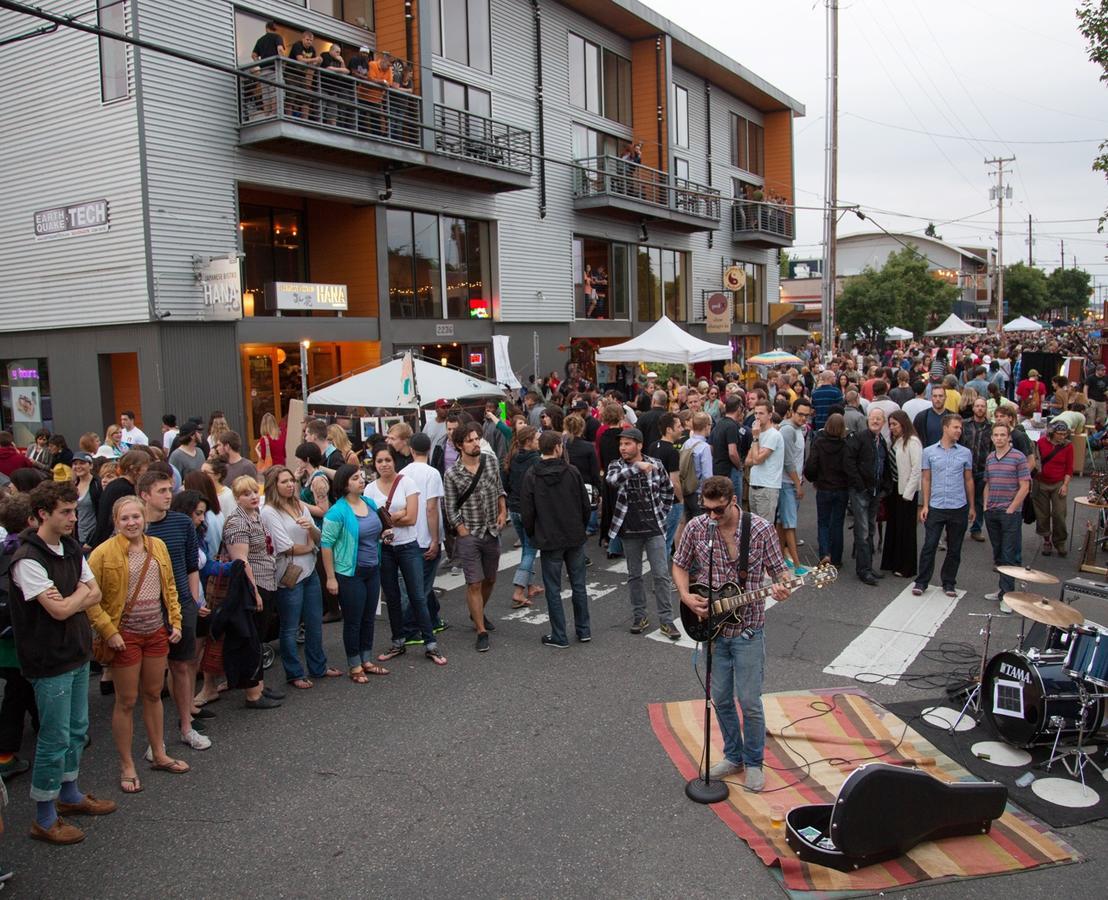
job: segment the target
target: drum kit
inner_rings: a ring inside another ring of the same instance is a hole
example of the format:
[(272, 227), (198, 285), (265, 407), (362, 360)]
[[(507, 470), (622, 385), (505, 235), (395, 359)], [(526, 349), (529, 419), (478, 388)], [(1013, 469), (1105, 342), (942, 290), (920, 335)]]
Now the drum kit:
[[(1071, 606), (1028, 591), (1006, 592), (1003, 601), (1022, 618), (1017, 647), (988, 656), (993, 613), (970, 613), (985, 618), (980, 676), (957, 720), (950, 727), (951, 734), (968, 713), (983, 714), (998, 735), (1009, 744), (1023, 749), (1049, 745), (1051, 749), (1045, 769), (1060, 761), (1069, 773), (1085, 783), (1084, 767), (1090, 765), (1104, 776), (1104, 770), (1089, 757), (1098, 749), (1086, 743), (1088, 738), (1100, 729), (1104, 721), (1104, 701), (1108, 696), (1108, 629), (1086, 622), (1083, 614)], [(1058, 579), (1048, 573), (1018, 565), (997, 567), (998, 572), (1021, 582), (1021, 586), (1056, 584)], [(1025, 625), (1028, 620), (1048, 626), (1043, 648), (1025, 646)]]

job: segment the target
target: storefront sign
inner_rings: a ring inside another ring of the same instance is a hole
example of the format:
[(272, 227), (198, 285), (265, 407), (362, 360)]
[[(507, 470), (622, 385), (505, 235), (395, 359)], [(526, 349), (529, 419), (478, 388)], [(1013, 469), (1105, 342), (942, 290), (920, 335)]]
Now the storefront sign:
[(728, 333), (730, 329), (729, 303), (727, 294), (717, 292), (709, 295), (705, 301), (706, 327), (707, 333)]
[(217, 321), (241, 320), (243, 311), (239, 259), (235, 256), (209, 260), (197, 270), (197, 275), (203, 294), (204, 318)]
[(348, 307), (348, 293), (346, 284), (331, 284), (276, 282), (266, 285), (266, 301), (268, 309), (280, 311), (346, 311)]
[(723, 286), (725, 290), (735, 291), (740, 290), (745, 286), (746, 280), (746, 276), (745, 272), (741, 266), (731, 266), (724, 270), (723, 281)]
[(41, 390), (37, 361), (33, 359), (23, 359), (10, 362), (7, 367), (8, 383), (10, 393), (12, 422), (37, 425), (42, 423)]
[(471, 368), (476, 367), (482, 367), (484, 364), (484, 352), (471, 352), (469, 355), (469, 365)]
[(33, 213), (35, 240), (39, 241), (109, 232), (108, 202), (105, 198), (66, 206), (37, 211)]
[(453, 338), (455, 335), (454, 323), (440, 323), (435, 325), (435, 333), (436, 337), (445, 338)]

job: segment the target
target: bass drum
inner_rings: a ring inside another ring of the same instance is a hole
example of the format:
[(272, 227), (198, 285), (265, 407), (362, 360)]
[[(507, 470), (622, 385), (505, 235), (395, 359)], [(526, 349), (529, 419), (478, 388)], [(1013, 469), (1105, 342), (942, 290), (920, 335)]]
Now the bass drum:
[[(992, 658), (986, 668), (982, 692), (982, 701), (987, 719), (998, 735), (1009, 743), (1021, 748), (1053, 743), (1056, 732), (1050, 721), (1058, 716), (1063, 720), (1062, 737), (1076, 736), (1082, 708), (1078, 695), (1078, 683), (1064, 672), (1065, 654), (1054, 652), (1042, 654), (1034, 652), (1005, 651)], [(1089, 735), (1098, 730), (1102, 724), (1103, 706), (1099, 700), (1086, 709), (1085, 734)]]

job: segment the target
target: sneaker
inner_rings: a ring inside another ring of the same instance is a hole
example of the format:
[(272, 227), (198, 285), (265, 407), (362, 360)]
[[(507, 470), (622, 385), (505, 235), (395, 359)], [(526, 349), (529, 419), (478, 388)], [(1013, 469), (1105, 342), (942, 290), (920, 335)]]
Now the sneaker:
[(569, 645), (568, 641), (561, 641), (557, 640), (550, 634), (542, 636), (541, 643), (545, 646), (561, 649), (568, 649)]
[(999, 606), (999, 610), (1001, 614), (1009, 615), (1013, 613), (1012, 608), (1008, 606), (1005, 602), (1001, 601)]
[(765, 784), (764, 774), (761, 767), (752, 767), (747, 769), (744, 783), (744, 787), (747, 791), (754, 792), (761, 792)]
[(577, 635), (577, 640), (583, 643), (591, 641), (591, 634), (587, 634), (581, 635)]
[(201, 751), (205, 750), (211, 747), (213, 742), (207, 736), (200, 734), (194, 727), (180, 737), (180, 741), (194, 750)]
[(710, 778), (718, 780), (743, 771), (744, 767), (741, 763), (735, 763), (725, 758), (712, 766), (709, 772)]
[[(0, 765), (0, 779), (7, 781), (24, 773), (30, 769), (30, 762), (13, 755), (13, 758), (7, 762)], [(0, 876), (0, 882), (5, 880)]]
[(438, 622), (433, 625), (433, 633), (437, 634), (446, 630), (451, 626), (444, 620), (439, 618)]
[(944, 595), (950, 598), (954, 598), (958, 595), (954, 587), (948, 587), (944, 589)]
[(663, 623), (659, 629), (660, 633), (673, 641), (677, 641), (683, 636), (674, 623)]
[(917, 597), (922, 595), (924, 591), (924, 588), (918, 585), (913, 585), (911, 592), (913, 596)]
[(477, 635), (476, 644), (476, 651), (480, 653), (487, 652), (490, 648), (489, 637), (487, 633), (481, 633)]
[(269, 697), (264, 693), (256, 700), (245, 700), (245, 707), (249, 709), (259, 709), (263, 710), (279, 708), (282, 704), (278, 701)]
[(938, 552), (943, 552), (947, 551), (947, 544), (945, 538), (940, 540), (938, 547)]
[(992, 601), (994, 602), (999, 600), (999, 591), (993, 591), (995, 592), (986, 593), (983, 598), (988, 601)]
[(1051, 556), (1053, 552), (1053, 545), (1049, 539), (1045, 539), (1042, 543), (1041, 552), (1040, 550), (1042, 556)]
[(593, 564), (593, 560), (589, 557), (586, 556), (586, 560), (585, 562), (586, 568), (591, 567)]
[(211, 719), (216, 717), (218, 715), (205, 707), (202, 707), (192, 713), (191, 717), (193, 721)]
[(633, 634), (642, 634), (649, 626), (649, 620), (645, 617), (634, 619), (630, 628), (630, 632)]
[(496, 629), (495, 625), (491, 622), (487, 616), (483, 616), (483, 622), (486, 632), (494, 632)]
[(985, 537), (983, 533), (979, 531), (971, 531), (970, 536), (974, 541), (981, 542), (985, 542)]
[(449, 574), (452, 576), (462, 576), (462, 571), (460, 567), (456, 565), (452, 565), (449, 570)]
[(148, 745), (144, 754), (144, 759), (149, 763), (153, 763), (154, 759), (152, 748)]
[(809, 569), (801, 565), (799, 565), (794, 567), (794, 572), (796, 576), (803, 576), (809, 573)]
[(1, 865), (0, 866), (0, 884), (4, 883), (12, 878), (14, 873), (13, 870), (8, 869)]
[(421, 645), (424, 643), (423, 639), (421, 635), (414, 635), (404, 639), (404, 645)]

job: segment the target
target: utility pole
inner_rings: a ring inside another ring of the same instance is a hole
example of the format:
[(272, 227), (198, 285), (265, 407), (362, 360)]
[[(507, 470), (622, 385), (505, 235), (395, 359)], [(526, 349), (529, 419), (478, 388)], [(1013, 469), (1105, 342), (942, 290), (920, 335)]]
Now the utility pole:
[(1028, 267), (1034, 267), (1033, 259), (1032, 244), (1033, 246), (1032, 227), (1032, 217), (1030, 213), (1028, 215), (1028, 235), (1027, 239), (1028, 249)]
[(823, 326), (822, 351), (830, 356), (834, 352), (836, 267), (835, 257), (837, 236), (837, 154), (838, 132), (838, 0), (825, 0), (827, 13), (826, 38), (826, 93), (824, 211), (823, 251), (824, 255), (821, 286), (821, 307)]
[[(1004, 276), (1003, 259), (1003, 213), (1005, 194), (1004, 177), (1005, 173), (1004, 168), (1005, 164), (1016, 161), (1014, 156), (1006, 158), (985, 159), (985, 165), (996, 165), (997, 185), (991, 191), (995, 196), (998, 211), (997, 248), (997, 275), (998, 285), (996, 301), (997, 305), (997, 317), (998, 327), (1003, 325), (1003, 280)], [(1011, 188), (1007, 187), (1007, 198), (1011, 199)]]
[(1065, 266), (1064, 241), (1064, 239), (1060, 239), (1060, 268), (1064, 270)]

